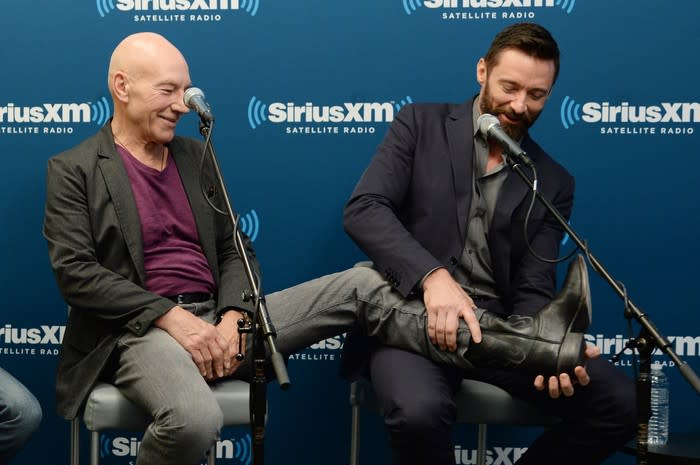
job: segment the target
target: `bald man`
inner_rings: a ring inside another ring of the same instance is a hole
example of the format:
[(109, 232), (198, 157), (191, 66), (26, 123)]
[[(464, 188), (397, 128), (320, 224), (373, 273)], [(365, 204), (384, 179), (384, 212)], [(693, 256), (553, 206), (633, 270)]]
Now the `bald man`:
[[(241, 300), (241, 290), (248, 286), (231, 238), (229, 220), (211, 210), (200, 190), (199, 161), (203, 150), (200, 142), (175, 136), (175, 126), (188, 109), (183, 103), (183, 93), (192, 84), (184, 55), (162, 36), (151, 33), (139, 33), (126, 37), (114, 50), (109, 66), (108, 85), (114, 104), (114, 116), (96, 135), (49, 161), (44, 233), (60, 290), (71, 307), (57, 373), (57, 410), (65, 418), (74, 418), (94, 383), (101, 377), (117, 385), (127, 397), (153, 415), (154, 420), (143, 437), (137, 464), (197, 464), (217, 437), (222, 423), (222, 414), (206, 382), (232, 374), (239, 364), (235, 359), (239, 335), (236, 322), (251, 305)], [(209, 166), (202, 175), (205, 187), (215, 186), (215, 178)], [(208, 200), (220, 204), (219, 189), (215, 189)]]
[[(187, 63), (181, 53), (161, 35), (140, 32), (124, 39), (115, 49), (110, 62), (108, 84), (114, 103), (114, 117), (94, 136), (49, 160), (44, 226), (52, 267), (62, 294), (71, 307), (57, 370), (57, 411), (66, 419), (74, 419), (92, 387), (100, 378), (112, 383), (153, 418), (142, 440), (136, 465), (195, 465), (218, 437), (223, 417), (207, 383), (233, 374), (243, 376), (235, 357), (240, 343), (236, 321), (254, 311), (241, 295), (249, 286), (233, 242), (230, 220), (212, 209), (208, 202), (221, 206), (220, 190), (210, 164), (200, 168), (202, 143), (174, 135), (177, 122), (189, 110), (183, 104), (183, 94), (191, 84)], [(386, 344), (426, 355), (436, 361), (469, 369), (478, 364), (522, 369), (534, 374), (575, 373), (583, 385), (583, 334), (591, 314), (585, 269), (580, 259), (573, 267), (561, 294), (534, 316), (513, 322), (487, 318), (484, 310), (476, 310), (471, 321), (463, 321), (449, 350), (429, 342), (424, 306), (415, 299), (406, 299), (375, 270), (362, 266), (324, 277), (266, 296), (277, 331), (279, 350), (288, 355), (317, 341), (354, 329), (356, 324)], [(481, 349), (470, 349), (471, 336)]]

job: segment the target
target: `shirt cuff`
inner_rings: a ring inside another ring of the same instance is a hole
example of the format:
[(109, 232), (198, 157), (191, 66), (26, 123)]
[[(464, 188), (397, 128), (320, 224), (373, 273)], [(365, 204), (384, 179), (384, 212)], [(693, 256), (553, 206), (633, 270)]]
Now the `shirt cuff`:
[(427, 272), (418, 283), (415, 290), (417, 292), (423, 293), (423, 285), (428, 276), (432, 273), (437, 270), (445, 267), (441, 266), (437, 266)]

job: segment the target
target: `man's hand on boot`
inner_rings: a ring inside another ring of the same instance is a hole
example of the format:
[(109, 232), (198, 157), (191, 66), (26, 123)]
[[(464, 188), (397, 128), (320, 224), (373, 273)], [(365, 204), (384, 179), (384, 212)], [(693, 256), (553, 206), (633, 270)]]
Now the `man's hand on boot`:
[(438, 345), (441, 350), (447, 349), (454, 352), (457, 348), (457, 330), (459, 326), (459, 317), (463, 318), (468, 325), (473, 341), (477, 343), (481, 341), (481, 332), (478, 320), (474, 311), (476, 307), (473, 301), (460, 285), (455, 281), (447, 270), (443, 268), (438, 268), (429, 274), (423, 282), (424, 301), (428, 318), (428, 334), (432, 343)]
[[(574, 384), (585, 386), (589, 384), (590, 378), (584, 366), (578, 366), (573, 370), (576, 378), (573, 382), (568, 373), (563, 373), (558, 376), (550, 376), (545, 387), (545, 376), (539, 375), (535, 378), (534, 385), (537, 390), (541, 391), (547, 388), (550, 397), (554, 399), (558, 398), (562, 395), (569, 397), (573, 396), (575, 391)], [(589, 359), (600, 356), (600, 351), (597, 346), (587, 345), (585, 351), (585, 357)]]

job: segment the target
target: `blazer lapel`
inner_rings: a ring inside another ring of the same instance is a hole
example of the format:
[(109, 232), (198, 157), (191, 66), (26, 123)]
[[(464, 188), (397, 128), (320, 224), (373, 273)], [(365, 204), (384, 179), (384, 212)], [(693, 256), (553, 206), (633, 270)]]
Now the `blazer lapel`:
[(461, 239), (466, 236), (466, 225), (472, 194), (472, 187), (471, 180), (473, 176), (473, 133), (472, 110), (473, 99), (457, 107), (448, 117), (446, 124), (447, 137), (449, 148), (457, 211), (457, 221)]
[(129, 179), (121, 159), (115, 148), (110, 124), (108, 122), (102, 130), (102, 136), (98, 150), (99, 167), (111, 198), (126, 245), (141, 283), (145, 283), (145, 272), (143, 256), (143, 245), (140, 221)]

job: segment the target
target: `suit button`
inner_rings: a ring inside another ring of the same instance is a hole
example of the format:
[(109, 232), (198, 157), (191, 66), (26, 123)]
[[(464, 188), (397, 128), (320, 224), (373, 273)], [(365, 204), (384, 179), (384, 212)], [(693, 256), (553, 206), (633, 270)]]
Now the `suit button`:
[(140, 330), (142, 327), (142, 323), (140, 322), (136, 322), (134, 325), (135, 329)]
[(450, 260), (450, 264), (452, 265), (456, 265), (458, 264), (458, 260), (454, 257), (451, 257)]

